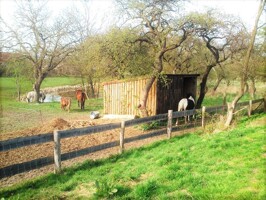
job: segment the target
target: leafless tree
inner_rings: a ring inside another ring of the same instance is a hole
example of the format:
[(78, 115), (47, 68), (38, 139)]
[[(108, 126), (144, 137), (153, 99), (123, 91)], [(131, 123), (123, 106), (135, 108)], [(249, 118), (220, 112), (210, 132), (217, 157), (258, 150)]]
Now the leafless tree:
[(32, 71), (34, 79), (33, 89), (36, 93), (35, 102), (39, 101), (40, 88), (43, 81), (48, 75), (53, 70), (57, 67), (69, 56), (75, 51), (77, 45), (85, 35), (81, 35), (82, 31), (82, 27), (77, 16), (78, 11), (74, 9), (67, 11), (59, 16), (53, 17), (51, 12), (47, 8), (47, 2), (41, 1), (20, 1), (17, 5), (18, 7), (15, 15), (16, 23), (11, 25), (1, 20), (3, 28), (3, 36), (1, 40), (2, 49), (6, 49), (11, 52), (15, 52), (25, 57), (32, 65)]
[(140, 31), (140, 37), (135, 41), (141, 43), (147, 43), (154, 52), (153, 71), (142, 92), (139, 107), (143, 116), (147, 116), (148, 112), (146, 106), (148, 95), (153, 83), (163, 70), (163, 58), (166, 52), (171, 51), (175, 49), (181, 45), (187, 38), (191, 31), (191, 24), (187, 21), (180, 20), (176, 20), (178, 15), (178, 9), (181, 4), (181, 0), (177, 1), (171, 0), (149, 0), (145, 1), (141, 0), (117, 0), (127, 18), (134, 27)]
[(231, 18), (225, 20), (225, 16), (218, 13), (214, 10), (210, 10), (205, 14), (194, 14), (193, 17), (195, 31), (198, 37), (202, 39), (203, 43), (205, 44), (205, 48), (210, 52), (205, 55), (206, 65), (207, 66), (203, 66), (204, 70), (201, 77), (199, 96), (196, 107), (200, 108), (206, 93), (207, 80), (212, 69), (217, 66), (220, 66), (220, 64), (232, 58), (233, 55), (241, 50), (245, 49), (245, 43), (241, 36), (244, 29), (243, 25), (239, 22)]

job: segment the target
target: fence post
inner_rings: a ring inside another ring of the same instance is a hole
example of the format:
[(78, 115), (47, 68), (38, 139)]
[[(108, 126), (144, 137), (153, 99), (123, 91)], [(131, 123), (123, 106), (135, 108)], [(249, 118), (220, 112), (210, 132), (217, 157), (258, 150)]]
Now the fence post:
[(248, 113), (249, 118), (250, 117), (252, 113), (252, 100), (249, 100)]
[(121, 123), (120, 138), (120, 146), (119, 153), (123, 153), (124, 149), (124, 140), (125, 126), (125, 121), (122, 121)]
[(172, 136), (172, 122), (173, 114), (173, 110), (168, 110), (168, 116), (167, 131), (167, 137), (169, 140)]
[(202, 128), (205, 129), (205, 114), (206, 108), (204, 105), (202, 108)]
[(58, 130), (54, 130), (54, 134), (53, 132), (54, 138), (54, 155), (55, 169), (55, 173), (60, 173), (61, 171), (61, 152), (60, 137), (60, 133), (58, 133)]

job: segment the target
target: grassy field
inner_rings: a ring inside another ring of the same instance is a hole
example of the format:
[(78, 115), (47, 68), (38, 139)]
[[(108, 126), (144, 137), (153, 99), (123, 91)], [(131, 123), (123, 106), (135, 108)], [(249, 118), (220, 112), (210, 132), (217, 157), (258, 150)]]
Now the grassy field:
[(257, 114), (249, 118), (245, 117), (239, 122), (237, 127), (226, 132), (222, 132), (214, 134), (203, 134), (200, 132), (177, 137), (134, 150), (128, 151), (121, 155), (114, 156), (110, 158), (96, 161), (88, 161), (84, 163), (65, 170), (59, 175), (50, 174), (40, 178), (18, 185), (0, 190), (0, 198), (5, 199), (209, 199), (222, 200), (226, 199), (253, 200), (266, 199), (265, 182), (266, 173), (265, 166), (266, 157), (265, 132), (265, 124), (266, 114)]
[[(0, 77), (0, 86), (1, 90), (0, 95), (1, 99), (1, 103), (14, 102), (16, 102), (17, 95), (15, 78), (10, 77)], [(73, 77), (48, 77), (43, 81), (41, 89), (43, 88), (50, 87), (60, 86), (81, 84), (81, 80), (77, 78)], [(21, 93), (24, 94), (32, 90), (32, 83), (28, 80), (24, 80), (22, 84), (21, 85)]]
[[(18, 102), (17, 97), (15, 78), (0, 77), (0, 94), (2, 118), (0, 118), (1, 122), (0, 133), (19, 130), (32, 127), (43, 123), (43, 121), (50, 120), (54, 118), (63, 118), (67, 120), (70, 119), (82, 117), (86, 114), (87, 116), (90, 111), (98, 110), (102, 111), (103, 107), (103, 102), (102, 98), (98, 99), (90, 99), (86, 101), (85, 106), (85, 111), (82, 112), (78, 107), (77, 102), (73, 99), (70, 113), (66, 115), (65, 111), (61, 110), (60, 103), (56, 102), (38, 104), (34, 103)], [(81, 80), (77, 78), (65, 77), (50, 77), (45, 79), (41, 88), (60, 86), (81, 84)], [(22, 85), (22, 94), (32, 90), (32, 84), (28, 81), (24, 81)], [(31, 119), (29, 120), (21, 120), (21, 118), (26, 119)]]

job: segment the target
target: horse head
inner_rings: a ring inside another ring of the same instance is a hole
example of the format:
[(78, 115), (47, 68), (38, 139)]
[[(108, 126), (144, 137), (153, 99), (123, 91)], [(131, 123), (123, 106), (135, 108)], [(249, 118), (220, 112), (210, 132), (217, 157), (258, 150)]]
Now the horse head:
[(192, 100), (194, 103), (195, 105), (195, 101), (193, 97), (191, 95), (188, 99)]

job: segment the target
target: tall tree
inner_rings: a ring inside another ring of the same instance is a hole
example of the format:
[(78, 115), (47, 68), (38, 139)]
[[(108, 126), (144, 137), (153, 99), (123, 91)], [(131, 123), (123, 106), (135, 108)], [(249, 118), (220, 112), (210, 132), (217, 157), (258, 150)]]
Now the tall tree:
[(18, 8), (16, 12), (16, 25), (10, 25), (3, 21), (1, 21), (5, 26), (4, 37), (0, 40), (4, 48), (22, 55), (32, 64), (32, 68), (34, 80), (33, 88), (36, 93), (35, 102), (39, 101), (40, 88), (43, 81), (51, 71), (61, 64), (71, 53), (75, 51), (75, 47), (81, 41), (81, 35), (80, 35), (82, 27), (77, 18), (73, 13), (77, 13), (75, 10), (53, 18), (51, 17), (52, 15), (47, 8), (47, 2), (41, 1), (22, 1), (18, 3)]
[(143, 116), (148, 116), (148, 112), (146, 107), (148, 95), (153, 83), (163, 70), (163, 57), (166, 52), (173, 50), (180, 46), (186, 39), (190, 33), (190, 23), (186, 21), (176, 20), (178, 15), (178, 9), (182, 1), (170, 0), (125, 0), (117, 0), (123, 11), (126, 15), (128, 20), (130, 20), (131, 24), (140, 31), (140, 37), (135, 41), (141, 43), (139, 44), (145, 43), (149, 44), (149, 45), (154, 52), (154, 59), (152, 67), (153, 69), (149, 79), (143, 89), (140, 101), (139, 107)]
[(255, 21), (254, 27), (252, 32), (250, 36), (250, 41), (247, 52), (245, 56), (243, 65), (243, 69), (240, 74), (241, 78), (240, 76), (241, 81), (240, 84), (240, 88), (237, 95), (235, 97), (231, 103), (228, 103), (228, 106), (227, 119), (225, 123), (225, 126), (229, 127), (233, 119), (233, 113), (234, 113), (237, 102), (241, 99), (245, 92), (245, 86), (246, 88), (249, 72), (249, 63), (252, 52), (254, 45), (256, 37), (259, 21), (260, 17), (262, 14), (263, 10), (265, 10), (265, 0), (261, 0)]
[(205, 96), (206, 92), (207, 92), (206, 88), (209, 75), (212, 69), (217, 66), (221, 66), (220, 64), (233, 57), (232, 56), (236, 53), (245, 48), (245, 44), (241, 36), (244, 29), (242, 25), (239, 21), (235, 20), (229, 16), (225, 17), (214, 10), (211, 10), (204, 14), (192, 13), (190, 17), (193, 19), (196, 35), (201, 39), (209, 53), (205, 54), (205, 58), (206, 64), (203, 68), (202, 78), (201, 79), (199, 96), (196, 107), (200, 108)]

